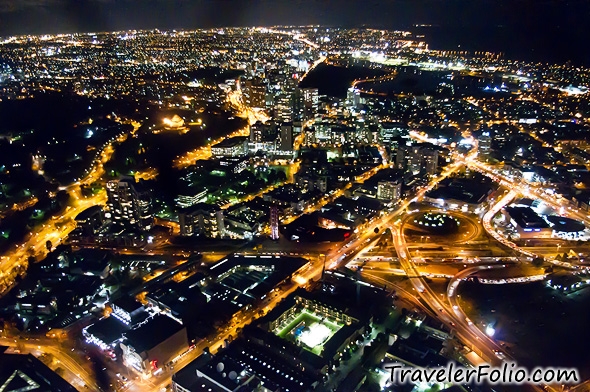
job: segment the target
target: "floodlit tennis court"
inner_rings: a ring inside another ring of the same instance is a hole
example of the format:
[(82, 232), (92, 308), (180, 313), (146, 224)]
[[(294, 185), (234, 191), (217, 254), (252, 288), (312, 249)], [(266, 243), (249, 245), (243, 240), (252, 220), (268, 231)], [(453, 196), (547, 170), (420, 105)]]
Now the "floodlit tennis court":
[(319, 323), (314, 323), (301, 332), (301, 333), (297, 339), (308, 347), (313, 348), (317, 346), (322, 345), (333, 335), (335, 331), (324, 325)]
[(280, 325), (274, 331), (276, 335), (284, 339), (294, 341), (315, 354), (320, 354), (324, 344), (344, 325), (321, 317), (315, 313), (303, 309), (290, 318)]

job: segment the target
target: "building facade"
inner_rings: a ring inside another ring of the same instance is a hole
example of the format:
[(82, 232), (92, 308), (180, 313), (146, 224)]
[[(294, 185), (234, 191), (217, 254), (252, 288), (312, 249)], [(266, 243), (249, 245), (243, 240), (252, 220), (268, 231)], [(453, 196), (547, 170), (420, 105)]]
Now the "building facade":
[(148, 230), (152, 227), (153, 219), (151, 196), (147, 191), (137, 191), (134, 179), (123, 179), (119, 180), (112, 180), (107, 183), (107, 205), (111, 220), (114, 222), (144, 230)]

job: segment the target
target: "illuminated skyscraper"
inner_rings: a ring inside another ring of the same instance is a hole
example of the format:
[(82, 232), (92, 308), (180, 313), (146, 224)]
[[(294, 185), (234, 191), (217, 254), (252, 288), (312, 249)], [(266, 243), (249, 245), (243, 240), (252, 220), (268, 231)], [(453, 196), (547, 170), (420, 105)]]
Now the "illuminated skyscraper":
[(483, 132), (479, 138), (478, 139), (478, 147), (479, 159), (483, 161), (485, 161), (489, 160), (490, 156), (491, 148), (491, 140), (490, 133), (488, 132)]
[(278, 240), (279, 238), (279, 222), (278, 209), (276, 206), (272, 206), (270, 210), (270, 222), (271, 236), (270, 236), (272, 240)]
[(107, 183), (107, 204), (111, 219), (116, 223), (145, 230), (149, 230), (153, 222), (153, 218), (150, 195), (146, 192), (142, 192), (136, 189), (136, 185), (132, 177), (119, 180), (112, 180)]
[(418, 174), (422, 169), (423, 155), (422, 147), (419, 145), (413, 145), (408, 148), (408, 170), (414, 174)]
[(424, 162), (425, 170), (428, 175), (436, 175), (438, 168), (438, 164), (439, 154), (438, 150), (434, 149), (430, 149), (426, 148), (427, 149), (423, 149)]
[(404, 145), (400, 145), (397, 150), (396, 157), (396, 161), (395, 165), (397, 169), (400, 169), (405, 171), (406, 167), (406, 160), (407, 160), (410, 149), (408, 146)]
[(352, 109), (357, 109), (359, 108), (361, 103), (360, 92), (357, 88), (352, 87), (347, 90), (346, 106)]
[(241, 83), (241, 88), (244, 99), (245, 105), (258, 108), (265, 108), (266, 104), (266, 87), (261, 81), (257, 80), (247, 80)]
[(398, 202), (401, 197), (401, 187), (402, 183), (400, 179), (395, 181), (381, 181), (378, 183), (377, 194), (377, 198), (388, 203), (391, 202)]
[(287, 92), (282, 92), (277, 96), (274, 111), (274, 116), (277, 121), (282, 122), (289, 122), (293, 121), (293, 102), (291, 94)]
[(312, 118), (318, 112), (319, 104), (319, 94), (317, 88), (304, 88), (302, 90), (304, 106), (305, 112), (303, 117), (306, 119)]

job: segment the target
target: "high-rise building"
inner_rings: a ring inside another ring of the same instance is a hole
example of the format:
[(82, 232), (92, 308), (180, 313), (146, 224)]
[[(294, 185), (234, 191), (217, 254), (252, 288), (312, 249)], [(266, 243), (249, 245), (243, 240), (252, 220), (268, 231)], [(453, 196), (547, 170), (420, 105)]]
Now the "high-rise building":
[(384, 201), (388, 202), (392, 202), (394, 203), (400, 200), (401, 196), (401, 180), (396, 180), (394, 181), (381, 181), (378, 183), (377, 194), (377, 198)]
[(296, 88), (293, 94), (292, 100), (293, 114), (293, 121), (300, 121), (305, 120), (305, 105), (303, 92), (300, 88)]
[(353, 87), (352, 87), (347, 90), (346, 106), (353, 109), (358, 109), (361, 103), (360, 92), (359, 90)]
[(310, 192), (317, 190), (323, 193), (326, 193), (328, 189), (328, 176), (323, 174), (313, 173), (297, 173), (294, 175), (294, 179), (297, 186)]
[(491, 151), (491, 141), (490, 133), (488, 132), (483, 132), (479, 138), (478, 139), (478, 149), (479, 159), (485, 161), (489, 160)]
[(292, 123), (283, 123), (280, 128), (280, 138), (279, 149), (282, 151), (289, 151), (293, 150), (293, 127)]
[(396, 160), (396, 168), (409, 171), (413, 174), (417, 174), (424, 170), (428, 175), (435, 175), (438, 169), (439, 151), (435, 146), (428, 144), (415, 144), (410, 146), (400, 146), (397, 151)]
[(241, 89), (244, 100), (244, 103), (248, 106), (258, 108), (265, 108), (266, 104), (266, 86), (261, 81), (257, 80), (246, 80), (241, 83)]
[(439, 150), (432, 148), (422, 148), (422, 154), (424, 158), (424, 164), (425, 170), (428, 175), (433, 175), (437, 174), (438, 168)]
[(317, 88), (305, 88), (301, 90), (303, 94), (303, 99), (305, 110), (304, 118), (307, 119), (312, 118), (318, 112), (319, 104), (319, 93)]
[(422, 146), (418, 145), (413, 145), (408, 148), (408, 170), (414, 174), (418, 174), (421, 171), (423, 158), (422, 153)]
[(406, 161), (409, 150), (408, 151), (409, 148), (405, 145), (400, 145), (397, 150), (396, 157), (395, 166), (397, 169), (404, 170), (406, 169)]
[(379, 143), (385, 146), (391, 146), (392, 142), (396, 141), (399, 137), (407, 136), (409, 131), (408, 127), (404, 125), (399, 123), (389, 122), (380, 123)]
[(292, 98), (290, 94), (286, 92), (280, 92), (276, 100), (276, 103), (274, 109), (274, 116), (277, 122), (289, 122), (293, 121), (293, 103)]
[(263, 138), (264, 130), (264, 125), (262, 122), (258, 121), (250, 127), (250, 133), (249, 137), (251, 143), (258, 143), (262, 142)]
[(278, 209), (275, 205), (270, 208), (270, 222), (271, 236), (270, 236), (272, 240), (278, 240), (279, 238), (279, 218)]
[(300, 121), (296, 121), (292, 123), (293, 127), (293, 135), (300, 135), (303, 130), (303, 125)]
[(218, 206), (200, 203), (192, 207), (182, 210), (179, 214), (180, 234), (183, 236), (203, 236), (209, 238), (223, 238), (225, 235), (225, 225), (223, 211)]
[(272, 113), (273, 108), (275, 104), (275, 96), (272, 91), (267, 91), (265, 95), (265, 109), (268, 111)]
[(78, 214), (75, 219), (78, 229), (83, 236), (92, 236), (96, 234), (98, 230), (103, 226), (104, 214), (102, 206), (92, 206)]
[(135, 183), (132, 178), (125, 178), (127, 179), (114, 180), (107, 182), (107, 205), (110, 216), (113, 222), (145, 230), (151, 229), (153, 220), (151, 197), (149, 192), (142, 190), (140, 185)]

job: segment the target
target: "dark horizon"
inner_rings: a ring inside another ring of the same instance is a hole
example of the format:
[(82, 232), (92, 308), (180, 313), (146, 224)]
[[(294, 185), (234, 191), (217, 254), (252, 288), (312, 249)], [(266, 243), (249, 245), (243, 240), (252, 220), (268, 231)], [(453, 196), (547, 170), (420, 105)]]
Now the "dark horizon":
[[(399, 29), (423, 32), (432, 48), (449, 49), (483, 50), (504, 52), (510, 58), (538, 61), (565, 62), (569, 60), (579, 64), (590, 65), (590, 46), (585, 38), (590, 35), (590, 28), (584, 19), (590, 14), (590, 2), (547, 0), (534, 1), (522, 0), (506, 1), (478, 0), (392, 0), (355, 1), (313, 0), (255, 0), (246, 2), (231, 0), (0, 0), (0, 36), (35, 34), (73, 33), (157, 29), (197, 29), (202, 28), (288, 25), (318, 25), (348, 27), (366, 26), (389, 29)], [(438, 27), (427, 29), (412, 28), (417, 24), (430, 24)]]

